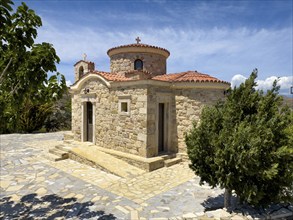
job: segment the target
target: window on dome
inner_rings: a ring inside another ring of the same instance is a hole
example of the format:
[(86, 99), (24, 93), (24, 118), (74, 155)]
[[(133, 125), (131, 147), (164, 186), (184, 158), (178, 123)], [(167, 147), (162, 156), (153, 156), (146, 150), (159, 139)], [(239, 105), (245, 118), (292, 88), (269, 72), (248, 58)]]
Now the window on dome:
[(142, 60), (138, 59), (136, 61), (135, 59), (134, 65), (134, 69), (137, 70), (143, 70), (143, 64)]

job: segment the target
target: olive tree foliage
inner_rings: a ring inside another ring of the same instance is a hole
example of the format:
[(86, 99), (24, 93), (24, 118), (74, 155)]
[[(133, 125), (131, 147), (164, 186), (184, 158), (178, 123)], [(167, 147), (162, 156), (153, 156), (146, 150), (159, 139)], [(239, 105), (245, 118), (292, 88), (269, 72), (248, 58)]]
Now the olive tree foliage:
[(277, 85), (277, 81), (274, 82), (272, 89), (264, 93), (255, 89), (257, 74), (257, 70), (254, 70), (249, 78), (237, 88), (229, 90), (227, 98), (224, 103), (219, 103), (215, 106), (205, 106), (201, 115), (200, 123), (194, 123), (192, 129), (186, 136), (185, 140), (187, 145), (188, 153), (191, 162), (190, 167), (200, 178), (201, 184), (205, 182), (214, 187), (218, 187), (225, 188), (227, 192), (235, 192), (240, 201), (257, 206), (261, 206), (270, 204), (274, 202), (287, 201), (292, 201), (293, 195), (293, 120), (292, 113), (287, 107), (281, 107), (282, 99), (278, 94), (279, 87)]
[[(29, 9), (27, 5), (23, 2), (14, 12), (12, 7), (13, 3), (11, 0), (1, 0), (0, 3), (0, 122), (0, 133), (16, 132), (19, 131), (31, 132), (40, 128), (46, 118), (52, 111), (52, 107), (55, 102), (62, 97), (62, 95), (67, 88), (65, 79), (63, 75), (57, 72), (56, 65), (60, 60), (51, 44), (45, 42), (38, 44), (34, 42), (37, 36), (37, 29), (42, 25), (41, 18), (35, 14), (33, 10)], [(51, 73), (49, 78), (47, 72)]]

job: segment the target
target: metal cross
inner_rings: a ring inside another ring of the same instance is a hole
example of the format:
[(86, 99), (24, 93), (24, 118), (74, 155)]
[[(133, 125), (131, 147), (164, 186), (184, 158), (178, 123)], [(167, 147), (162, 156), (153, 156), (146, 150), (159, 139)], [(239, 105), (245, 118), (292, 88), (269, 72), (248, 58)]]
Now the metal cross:
[(139, 37), (138, 37), (135, 39), (137, 42), (138, 45), (141, 41)]
[(87, 56), (84, 52), (83, 56), (83, 60), (86, 61)]

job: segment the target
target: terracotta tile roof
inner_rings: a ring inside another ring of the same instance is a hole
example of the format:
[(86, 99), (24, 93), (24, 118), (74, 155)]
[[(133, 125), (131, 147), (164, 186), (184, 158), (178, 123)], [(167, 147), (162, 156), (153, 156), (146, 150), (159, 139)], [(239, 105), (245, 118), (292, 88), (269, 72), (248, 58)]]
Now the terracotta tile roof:
[(154, 80), (172, 82), (214, 82), (230, 84), (228, 82), (220, 80), (207, 74), (200, 73), (196, 71), (188, 71), (186, 72), (185, 72), (170, 74), (156, 76), (152, 78)]
[(129, 70), (125, 72), (125, 74), (129, 74), (142, 73), (146, 75), (151, 75), (151, 72), (150, 72), (146, 70)]
[(109, 52), (115, 49), (121, 48), (134, 47), (140, 47), (144, 48), (145, 47), (149, 48), (153, 48), (162, 50), (166, 52), (170, 55), (170, 53), (167, 49), (159, 47), (146, 44), (136, 43), (133, 44), (123, 45), (121, 45), (116, 47), (110, 48), (107, 52), (108, 56), (109, 54)]
[[(211, 76), (207, 74), (200, 73), (195, 71), (189, 71), (185, 72), (161, 75), (150, 78), (150, 80), (154, 80), (168, 82), (210, 82), (221, 83), (230, 84), (229, 82), (223, 81)], [(124, 74), (128, 75), (129, 74), (134, 73), (138, 73), (140, 72), (146, 75), (151, 73), (145, 71), (141, 71), (133, 70), (135, 71), (130, 71), (123, 74), (106, 72), (100, 71), (94, 71), (86, 74), (81, 77), (82, 78), (89, 74), (93, 73), (101, 76), (107, 80), (108, 81), (122, 82), (125, 81), (131, 81), (140, 80), (136, 78), (126, 77)], [(77, 83), (76, 81), (73, 85)]]
[(101, 76), (107, 80), (110, 81), (130, 81), (131, 79), (132, 78), (128, 78), (121, 74), (113, 73), (99, 71), (95, 71), (92, 73), (94, 73)]

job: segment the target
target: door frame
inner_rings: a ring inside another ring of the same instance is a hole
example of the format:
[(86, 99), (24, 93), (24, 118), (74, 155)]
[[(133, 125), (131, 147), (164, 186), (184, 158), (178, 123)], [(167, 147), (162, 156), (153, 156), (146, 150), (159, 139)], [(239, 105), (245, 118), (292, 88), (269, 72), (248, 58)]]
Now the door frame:
[(86, 108), (87, 102), (91, 102), (92, 104), (92, 112), (93, 128), (93, 139), (92, 143), (96, 144), (96, 138), (95, 129), (96, 121), (95, 117), (96, 113), (96, 103), (95, 94), (87, 94), (87, 96), (82, 98), (81, 109), (81, 140), (82, 142), (86, 142), (87, 140), (87, 106)]
[[(91, 142), (93, 142), (93, 104), (90, 102), (86, 102), (86, 110), (85, 110), (86, 112), (85, 117), (86, 127), (85, 138), (86, 136), (86, 141)], [(91, 125), (89, 122), (91, 118)], [(92, 109), (91, 110), (91, 111), (88, 110)]]
[(166, 141), (166, 105), (167, 104), (159, 102), (161, 103), (158, 103), (158, 136), (158, 153), (163, 152), (165, 151)]
[[(170, 134), (170, 112), (170, 104), (168, 101), (170, 100), (158, 100), (156, 104), (156, 109), (157, 114), (156, 119), (156, 140), (157, 155), (161, 153), (166, 153), (169, 151), (170, 141), (171, 141)], [(163, 147), (163, 151), (159, 151), (159, 105), (160, 103), (164, 104), (164, 114), (163, 118), (164, 122), (163, 127), (164, 125), (163, 132), (164, 132), (163, 136), (164, 140), (163, 141), (164, 145)]]

